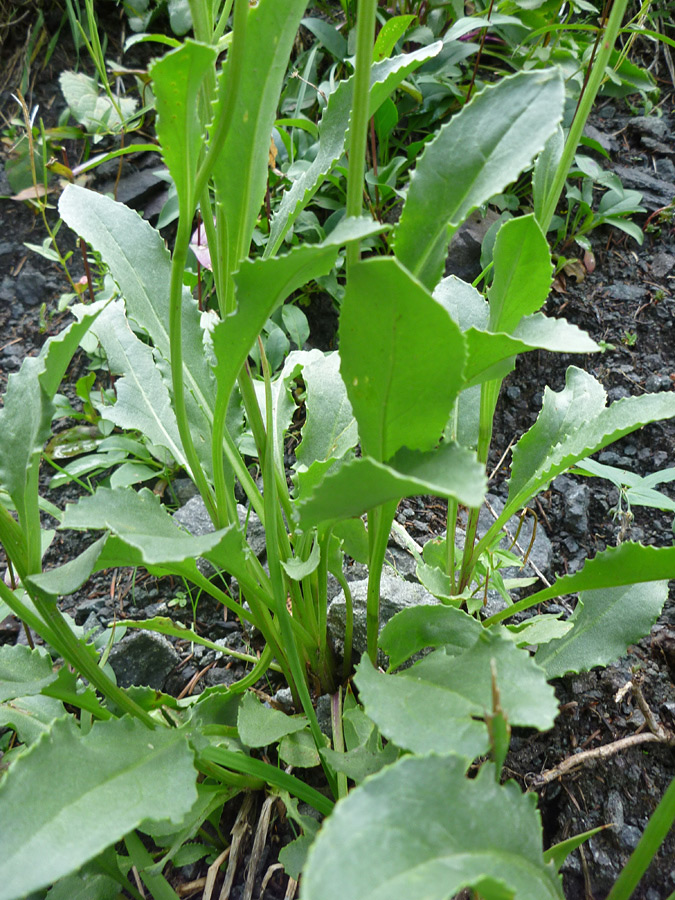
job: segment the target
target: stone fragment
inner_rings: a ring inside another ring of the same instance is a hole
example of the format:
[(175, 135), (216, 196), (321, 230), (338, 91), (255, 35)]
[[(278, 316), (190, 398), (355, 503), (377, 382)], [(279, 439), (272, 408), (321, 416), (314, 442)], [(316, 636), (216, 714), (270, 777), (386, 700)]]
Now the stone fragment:
[(112, 648), (109, 660), (117, 678), (118, 685), (125, 688), (134, 685), (146, 685), (157, 690), (161, 690), (168, 675), (180, 660), (180, 656), (171, 643), (163, 636), (147, 631), (137, 631), (126, 637)]
[(47, 300), (46, 281), (45, 276), (29, 264), (25, 266), (16, 282), (16, 295), (18, 300), (26, 306), (33, 307), (38, 306)]
[[(199, 494), (192, 497), (178, 510), (173, 515), (174, 520), (194, 536), (200, 536), (211, 533), (215, 530), (203, 500)], [(256, 556), (260, 559), (264, 558), (266, 552), (265, 535), (264, 529), (258, 517), (252, 510), (249, 514), (244, 505), (238, 504), (237, 509), (240, 523), (242, 527), (247, 523), (247, 538)]]
[(618, 165), (613, 168), (621, 180), (625, 188), (639, 190), (643, 196), (643, 205), (652, 211), (668, 205), (672, 202), (675, 192), (672, 182), (656, 177), (641, 169)]
[(590, 493), (588, 485), (577, 481), (565, 475), (560, 475), (553, 481), (553, 488), (563, 495), (565, 503), (565, 514), (564, 521), (567, 528), (573, 535), (584, 536), (588, 531), (588, 513), (590, 501)]
[[(669, 274), (675, 267), (675, 255), (664, 251), (662, 251), (655, 254), (651, 263), (651, 272), (656, 277), (661, 278)], [(675, 176), (673, 180), (675, 181)]]

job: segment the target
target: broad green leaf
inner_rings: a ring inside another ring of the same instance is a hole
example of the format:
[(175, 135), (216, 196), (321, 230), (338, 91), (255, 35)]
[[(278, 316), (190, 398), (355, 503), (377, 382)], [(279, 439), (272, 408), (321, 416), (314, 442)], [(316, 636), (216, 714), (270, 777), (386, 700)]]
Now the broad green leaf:
[(129, 326), (121, 303), (113, 303), (102, 313), (93, 329), (105, 352), (111, 374), (124, 376), (115, 383), (116, 401), (114, 405), (105, 409), (105, 418), (124, 430), (137, 430), (155, 445), (165, 447), (179, 464), (185, 467), (187, 463), (184, 454), (168, 389), (158, 370), (151, 349), (136, 337)]
[(460, 330), (449, 314), (394, 258), (378, 257), (353, 265), (341, 309), (340, 326), (341, 372), (359, 429), (363, 451), (382, 463), (404, 446), (416, 450), (429, 450), (437, 444), (457, 395), (463, 386), (465, 346)]
[(564, 147), (564, 134), (560, 124), (551, 135), (547, 141), (544, 148), (538, 156), (535, 162), (532, 179), (534, 213), (537, 221), (541, 222), (545, 205), (554, 180), (558, 165), (560, 161)]
[(244, 694), (239, 710), (237, 725), (239, 736), (244, 745), (254, 748), (264, 747), (275, 743), (285, 736), (303, 730), (307, 725), (307, 719), (303, 716), (289, 716), (278, 710), (264, 706), (252, 692), (248, 691)]
[(35, 695), (20, 697), (0, 706), (0, 727), (9, 727), (15, 730), (20, 741), (27, 745), (33, 744), (43, 734), (48, 731), (55, 720), (68, 714), (60, 701), (48, 696)]
[(119, 900), (120, 894), (120, 886), (118, 882), (107, 875), (94, 871), (89, 872), (85, 870), (61, 879), (50, 889), (48, 894), (49, 900)]
[(422, 606), (405, 609), (398, 613), (386, 623), (380, 634), (379, 645), (389, 659), (391, 668), (396, 668), (416, 653), (425, 648), (444, 646), (448, 655), (460, 653), (474, 645), (482, 631), (482, 625), (475, 619), (459, 609), (440, 606)]
[[(512, 478), (509, 487), (509, 498), (503, 514), (510, 515), (514, 508), (520, 508), (531, 496), (544, 489), (553, 479), (576, 463), (645, 424), (675, 416), (675, 393), (665, 392), (622, 399), (605, 408), (600, 402), (604, 392), (600, 386), (590, 387), (587, 379), (579, 397), (578, 409), (569, 408), (570, 396), (566, 390), (555, 396), (560, 404), (558, 411), (554, 411), (555, 398), (551, 406), (551, 416), (542, 420), (542, 429), (538, 428), (541, 417), (513, 450)], [(568, 431), (570, 425), (577, 425), (576, 430)]]
[(282, 760), (295, 768), (312, 768), (320, 764), (320, 758), (310, 730), (307, 728), (300, 731), (289, 734), (283, 737), (279, 743), (279, 755)]
[(217, 371), (220, 390), (229, 392), (267, 319), (294, 291), (308, 282), (330, 271), (336, 260), (339, 247), (348, 241), (377, 233), (384, 228), (366, 217), (343, 220), (322, 244), (304, 245), (283, 256), (267, 259), (245, 260), (234, 277), (238, 304), (236, 311), (217, 324), (212, 333), (213, 345), (217, 361)]
[(538, 311), (545, 302), (550, 290), (553, 270), (548, 243), (532, 214), (504, 222), (497, 235), (493, 250), (494, 268), (494, 279), (488, 294), (490, 307), (489, 331), (511, 333), (524, 316)]
[(340, 372), (340, 358), (338, 352), (319, 355), (304, 366), (302, 375), (306, 391), (305, 407), (306, 416), (302, 431), (302, 440), (296, 450), (297, 462), (308, 468), (315, 460), (339, 459), (358, 443), (358, 428)]
[(484, 900), (563, 900), (562, 885), (552, 865), (545, 864), (542, 852), (542, 828), (534, 795), (522, 794), (512, 781), (502, 786), (497, 783), (493, 765), (484, 765), (474, 780), (464, 777), (465, 761), (452, 757), (407, 757), (367, 780), (336, 806), (310, 851), (303, 879), (303, 900), (439, 900), (448, 900), (465, 887), (473, 886)]
[(379, 738), (377, 730), (374, 728), (366, 743), (352, 750), (344, 752), (338, 752), (328, 748), (321, 748), (320, 753), (334, 771), (343, 773), (357, 784), (361, 782), (368, 776), (380, 771), (384, 766), (392, 764), (397, 760), (400, 751), (393, 742), (387, 743), (383, 749), (378, 746)]
[(415, 169), (395, 235), (394, 250), (400, 261), (430, 289), (437, 284), (441, 276), (448, 243), (453, 233), (472, 211), (515, 180), (541, 150), (562, 118), (564, 90), (560, 72), (552, 69), (521, 73), (502, 79), (494, 86), (488, 86), (444, 126), (427, 146)]
[[(271, 225), (269, 239), (264, 256), (268, 257), (276, 253), (288, 231), (300, 213), (307, 205), (325, 179), (342, 157), (348, 144), (349, 128), (352, 105), (353, 77), (341, 82), (330, 96), (320, 124), (320, 139), (316, 156), (309, 166), (294, 182), (291, 188), (285, 192)], [(443, 45), (439, 41), (430, 46), (377, 63), (371, 67), (371, 89), (369, 114), (373, 115), (377, 109), (402, 80), (411, 72), (438, 53)]]
[[(118, 489), (99, 488), (95, 495), (82, 497), (76, 504), (67, 505), (61, 527), (79, 530), (104, 529), (111, 531), (126, 544), (140, 553), (140, 561), (149, 565), (160, 565), (193, 560), (209, 552), (216, 552), (231, 556), (232, 562), (243, 559), (242, 538), (240, 532), (233, 526), (200, 536), (193, 536), (182, 530), (162, 506), (158, 497), (145, 487), (139, 493), (130, 488)], [(103, 549), (102, 556), (108, 550), (109, 540)], [(101, 566), (101, 556), (98, 562)], [(124, 565), (134, 565), (129, 562)]]
[(572, 365), (567, 369), (565, 387), (560, 393), (545, 387), (542, 408), (535, 423), (520, 439), (513, 450), (510, 483), (510, 493), (516, 495), (531, 476), (562, 443), (566, 439), (588, 422), (593, 421), (605, 408), (607, 396), (603, 387), (592, 375)]
[(566, 635), (539, 648), (534, 659), (545, 669), (548, 678), (560, 677), (568, 672), (588, 671), (595, 666), (605, 666), (624, 655), (628, 646), (646, 635), (658, 617), (668, 594), (668, 581), (651, 581), (653, 582), (594, 590), (581, 594), (574, 612), (568, 621), (575, 626)]
[(504, 636), (513, 640), (518, 647), (526, 647), (534, 645), (541, 645), (562, 637), (572, 629), (573, 625), (571, 620), (560, 620), (559, 614), (538, 614), (517, 625), (507, 625), (504, 630)]
[[(270, 139), (274, 125), (281, 88), (300, 21), (309, 0), (259, 0), (258, 4), (249, 10), (245, 44), (241, 61), (245, 76), (241, 79), (234, 103), (230, 127), (213, 172), (219, 220), (226, 228), (220, 248), (224, 272), (232, 274), (249, 254), (251, 238), (267, 186)], [(218, 105), (222, 104), (227, 94), (232, 59), (229, 53), (220, 76)]]
[(460, 693), (460, 685), (454, 690), (413, 678), (405, 678), (401, 675), (384, 675), (377, 672), (365, 656), (356, 668), (355, 683), (367, 714), (377, 725), (383, 735), (403, 748), (419, 754), (435, 753), (460, 755), (465, 759), (465, 769), (471, 760), (487, 751), (489, 746), (487, 730), (484, 723), (475, 719), (485, 711)]
[[(171, 257), (160, 234), (134, 211), (102, 195), (70, 184), (64, 191), (59, 201), (59, 212), (66, 223), (100, 253), (119, 287), (126, 306), (127, 316), (151, 337), (154, 346), (166, 362), (170, 361), (169, 310), (171, 270)], [(199, 309), (189, 290), (184, 288), (181, 301), (184, 369), (186, 403), (195, 445), (203, 465), (208, 468), (211, 464), (210, 435), (215, 393), (215, 379), (204, 348), (204, 332), (201, 325)]]
[(510, 334), (492, 333), (472, 328), (464, 333), (467, 344), (467, 363), (465, 371), (465, 378), (469, 384), (476, 384), (485, 379), (496, 364), (522, 353), (536, 349), (544, 349), (552, 352), (569, 353), (590, 353), (599, 351), (600, 347), (587, 333), (564, 319), (548, 318), (544, 314), (537, 313), (523, 318)]
[(401, 747), (417, 753), (456, 753), (470, 759), (484, 751), (476, 748), (489, 742), (484, 724), (475, 720), (492, 708), (492, 663), (495, 666), (502, 710), (511, 725), (521, 725), (545, 730), (552, 727), (557, 710), (554, 690), (546, 682), (545, 673), (529, 656), (495, 631), (483, 630), (469, 649), (450, 657), (444, 649), (436, 650), (399, 675), (379, 675), (365, 658), (357, 668), (356, 683), (366, 712), (385, 736)]
[(0, 783), (0, 806), (4, 811), (0, 821), (0, 842), (3, 852), (0, 862), (0, 900), (16, 900), (72, 872), (147, 819), (170, 819), (178, 824), (196, 800), (196, 772), (186, 738), (179, 730), (159, 727), (151, 731), (138, 721), (124, 718), (95, 724), (85, 736), (71, 720), (58, 720), (47, 734), (15, 761)]
[(200, 157), (204, 147), (202, 123), (199, 114), (199, 92), (206, 73), (214, 66), (218, 49), (187, 39), (179, 49), (170, 52), (150, 66), (157, 116), (155, 126), (163, 157), (175, 184), (181, 207), (189, 216), (196, 205), (193, 190)]
[(425, 453), (402, 449), (386, 465), (368, 457), (354, 459), (342, 465), (332, 474), (328, 474), (308, 498), (299, 502), (296, 507), (303, 527), (330, 520), (354, 518), (383, 503), (409, 496), (428, 494), (457, 499), (461, 504), (474, 507), (481, 505), (486, 488), (485, 471), (477, 462), (474, 454), (454, 444), (443, 444), (437, 449)]
[(29, 647), (22, 645), (1, 645), (0, 650), (0, 702), (37, 694), (51, 682), (55, 680), (57, 676), (53, 669), (51, 658), (44, 648), (36, 648), (32, 651)]

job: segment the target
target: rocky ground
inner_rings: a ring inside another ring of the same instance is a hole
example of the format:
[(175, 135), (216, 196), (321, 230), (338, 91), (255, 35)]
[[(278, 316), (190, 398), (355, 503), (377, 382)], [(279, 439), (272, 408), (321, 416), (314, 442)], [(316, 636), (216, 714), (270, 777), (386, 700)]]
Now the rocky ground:
[[(492, 456), (491, 496), (494, 506), (505, 495), (509, 446), (535, 421), (545, 384), (560, 391), (568, 364), (584, 366), (604, 384), (612, 401), (633, 394), (674, 389), (675, 233), (672, 216), (658, 213), (675, 198), (675, 115), (671, 93), (660, 107), (661, 116), (638, 117), (619, 101), (606, 102), (594, 116), (588, 133), (611, 153), (611, 165), (627, 187), (642, 191), (647, 212), (635, 220), (647, 229), (643, 247), (616, 230), (599, 229), (590, 235), (596, 264), (559, 278), (548, 303), (548, 315), (562, 315), (612, 346), (603, 355), (580, 359), (539, 352), (522, 357), (502, 391)], [(666, 730), (675, 731), (675, 600), (672, 594), (651, 634), (612, 667), (556, 682), (562, 710), (554, 730), (545, 734), (518, 732), (513, 738), (506, 773), (539, 794), (547, 844), (603, 824), (614, 825), (570, 856), (565, 868), (565, 891), (569, 900), (605, 897), (675, 772), (674, 748), (655, 742), (630, 747), (555, 778), (546, 774), (571, 757), (649, 731), (649, 715)], [(619, 492), (607, 482), (564, 475), (535, 504), (539, 533), (535, 563), (544, 576), (577, 569), (586, 558), (626, 537), (663, 546), (673, 542), (673, 513), (634, 506), (632, 519), (615, 515)], [(55, 265), (25, 248), (24, 242), (42, 243), (42, 220), (22, 202), (2, 200), (0, 218), (0, 389), (22, 360), (62, 327), (67, 317), (57, 311), (57, 298), (68, 286)], [(202, 597), (194, 608), (178, 584), (127, 570), (101, 574), (63, 604), (81, 626), (102, 631), (114, 620), (123, 627), (124, 619), (172, 615), (233, 650), (256, 649), (255, 638), (223, 615), (222, 608)], [(209, 685), (230, 683), (244, 674), (241, 664), (211, 651), (144, 632), (128, 631), (109, 657), (121, 684), (144, 683), (179, 696), (197, 692)], [(643, 475), (674, 465), (675, 422), (652, 425), (603, 451), (598, 460)], [(159, 201), (151, 174), (158, 161), (151, 154), (124, 168), (118, 198), (150, 213)], [(412, 558), (398, 541), (390, 546), (384, 606), (393, 611), (417, 592)], [(422, 498), (402, 503), (397, 520), (420, 545), (445, 527), (443, 503)], [(644, 900), (665, 900), (675, 889), (675, 835), (670, 835), (635, 896)], [(479, 246), (469, 232), (456, 246), (451, 262), (465, 276), (478, 266)], [(183, 519), (196, 512), (192, 528), (204, 527), (188, 481), (179, 479), (173, 486)], [(74, 557), (86, 538), (69, 533), (58, 537), (50, 551), (50, 565)], [(264, 874), (286, 837), (282, 820), (273, 825), (259, 872)], [(26, 641), (22, 627), (11, 617), (0, 624), (0, 642)], [(277, 870), (266, 887), (266, 898), (284, 897), (287, 881)], [(61, 506), (78, 494), (71, 486), (51, 493), (51, 499)], [(199, 877), (203, 872), (197, 864), (178, 873), (183, 884)], [(339, 632), (339, 598), (337, 590), (330, 617)], [(62, 249), (79, 250), (65, 232), (59, 236)], [(356, 563), (347, 574), (356, 582), (365, 575)], [(42, 88), (44, 104), (56, 93), (53, 83)], [(243, 870), (231, 897), (242, 896), (244, 880)], [(628, 682), (640, 681), (639, 692), (622, 692)], [(0, 196), (12, 194), (0, 171)], [(75, 362), (77, 376), (84, 373), (84, 358)], [(278, 686), (267, 684), (261, 689), (270, 696)], [(72, 273), (79, 278), (81, 264), (76, 260)], [(45, 487), (52, 472), (44, 470)], [(667, 483), (663, 493), (675, 496)], [(392, 578), (394, 568), (404, 580)]]

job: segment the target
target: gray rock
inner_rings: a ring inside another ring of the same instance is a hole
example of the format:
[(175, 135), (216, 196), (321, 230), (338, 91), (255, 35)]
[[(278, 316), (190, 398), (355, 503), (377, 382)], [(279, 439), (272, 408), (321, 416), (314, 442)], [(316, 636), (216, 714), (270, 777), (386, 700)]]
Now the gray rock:
[(611, 825), (615, 828), (614, 836), (617, 837), (619, 832), (624, 826), (624, 808), (621, 796), (617, 790), (610, 791), (606, 801), (604, 810), (606, 823)]
[(640, 841), (642, 834), (640, 828), (630, 825), (623, 825), (618, 836), (618, 841), (621, 846), (628, 851), (632, 852)]
[(643, 205), (652, 211), (668, 205), (673, 201), (673, 183), (654, 176), (643, 170), (620, 165), (616, 165), (614, 170), (621, 180), (624, 187), (641, 191), (643, 198)]
[[(552, 545), (543, 527), (539, 523), (529, 558), (540, 571), (545, 574), (551, 571), (553, 555)], [(526, 515), (523, 522), (518, 539), (518, 543), (523, 550), (527, 549), (531, 541), (534, 527), (534, 521), (532, 515)], [(479, 537), (483, 536), (492, 525), (495, 520), (488, 507), (484, 506), (480, 512), (477, 532)], [(531, 566), (527, 565), (522, 569), (514, 567), (500, 570), (504, 578), (523, 577), (532, 577), (537, 575)], [(520, 516), (513, 516), (506, 525), (506, 530), (511, 537), (505, 536), (500, 545), (504, 548), (508, 548), (516, 534), (520, 523)], [(498, 515), (504, 507), (504, 501), (496, 495), (488, 494), (487, 500)], [(463, 535), (460, 531), (457, 543), (462, 549), (464, 544)], [(518, 553), (518, 549), (514, 547), (514, 552)]]
[(79, 603), (74, 613), (74, 617), (76, 625), (83, 625), (88, 619), (92, 613), (97, 614), (101, 612), (106, 605), (106, 597), (97, 597), (90, 599), (86, 599)]
[[(380, 588), (380, 629), (397, 613), (404, 609), (426, 604), (437, 604), (437, 600), (420, 585), (383, 571)], [(368, 579), (351, 582), (350, 588), (352, 596), (354, 616), (353, 641), (353, 651), (356, 659), (367, 649), (367, 620), (366, 616)], [(344, 652), (344, 637), (346, 621), (346, 603), (344, 594), (342, 590), (328, 607), (328, 627), (329, 635), (339, 653)]]
[(652, 374), (645, 380), (645, 391), (652, 393), (670, 390), (672, 383), (668, 375), (656, 374)]
[(316, 704), (316, 711), (319, 727), (323, 734), (332, 738), (331, 700), (330, 694), (324, 694), (319, 697)]
[[(675, 267), (675, 255), (662, 251), (655, 254), (651, 263), (651, 272), (657, 277), (663, 277), (669, 274)], [(675, 172), (672, 180), (675, 182)]]
[(658, 176), (665, 180), (670, 180), (671, 182), (675, 182), (675, 166), (670, 159), (660, 158), (655, 161), (655, 168)]
[(385, 563), (391, 566), (397, 575), (409, 581), (416, 581), (416, 561), (411, 553), (399, 547), (390, 545), (386, 550)]
[(25, 305), (31, 307), (38, 306), (47, 300), (46, 281), (45, 276), (29, 264), (24, 267), (20, 276), (16, 282), (16, 293), (17, 299)]
[(609, 152), (612, 152), (618, 149), (619, 145), (617, 140), (613, 135), (602, 131), (587, 123), (584, 128), (584, 134), (591, 139), (596, 141), (604, 149)]
[(563, 475), (556, 478), (553, 483), (552, 487), (563, 495), (565, 502), (565, 513), (564, 522), (569, 531), (578, 536), (584, 536), (588, 530), (588, 513), (590, 501), (590, 493), (588, 485), (578, 482), (571, 478)]
[(607, 288), (613, 299), (628, 301), (642, 301), (646, 296), (646, 287), (642, 285), (629, 284), (623, 283), (614, 283)]
[[(197, 495), (192, 497), (179, 509), (173, 515), (174, 520), (194, 536), (199, 536), (212, 533), (215, 529), (201, 496)], [(266, 552), (265, 531), (258, 517), (252, 510), (249, 514), (244, 505), (238, 504), (237, 509), (240, 524), (243, 528), (247, 523), (247, 538), (255, 555), (260, 559), (264, 558)]]
[(453, 274), (467, 282), (472, 282), (480, 273), (482, 268), (480, 263), (482, 243), (489, 228), (500, 217), (493, 210), (489, 210), (484, 218), (477, 212), (472, 213), (467, 220), (458, 230), (451, 241), (445, 271), (446, 276)]
[(179, 654), (165, 637), (151, 632), (138, 631), (125, 638), (112, 648), (109, 658), (109, 662), (115, 673), (119, 687), (128, 687), (132, 685), (146, 685), (157, 690), (161, 690), (168, 675), (180, 660)]
[(661, 117), (654, 117), (638, 116), (630, 119), (628, 126), (630, 130), (642, 135), (646, 135), (658, 139), (663, 139), (667, 137), (669, 133), (668, 125), (665, 119)]

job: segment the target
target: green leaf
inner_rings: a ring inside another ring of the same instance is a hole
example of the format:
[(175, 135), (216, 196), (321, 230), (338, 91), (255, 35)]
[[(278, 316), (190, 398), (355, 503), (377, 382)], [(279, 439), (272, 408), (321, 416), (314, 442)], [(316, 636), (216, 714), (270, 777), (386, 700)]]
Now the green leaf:
[(179, 49), (170, 52), (152, 64), (149, 71), (153, 80), (157, 117), (155, 127), (165, 163), (173, 179), (178, 194), (180, 206), (190, 214), (195, 205), (193, 189), (201, 153), (204, 147), (202, 123), (199, 114), (199, 93), (205, 75), (214, 65), (217, 55), (217, 48), (186, 40)]
[[(94, 495), (81, 498), (76, 504), (67, 505), (64, 515), (62, 527), (79, 530), (94, 529), (105, 529), (114, 533), (129, 547), (139, 551), (140, 561), (148, 565), (160, 565), (193, 560), (211, 551), (222, 556), (231, 555), (231, 561), (236, 566), (236, 560), (243, 561), (243, 540), (237, 528), (233, 526), (200, 536), (193, 536), (182, 530), (162, 506), (158, 497), (145, 487), (139, 493), (129, 488), (112, 489), (99, 488)], [(110, 538), (103, 550), (103, 555), (113, 544)], [(134, 565), (131, 561), (125, 565)]]
[(624, 655), (628, 646), (646, 635), (660, 614), (668, 594), (668, 581), (653, 581), (648, 583), (627, 585), (594, 590), (581, 594), (573, 615), (567, 620), (575, 626), (566, 635), (539, 648), (534, 659), (543, 667), (549, 678), (559, 677), (568, 672), (588, 671), (595, 666), (605, 666)]
[(564, 134), (560, 124), (550, 136), (541, 152), (537, 157), (533, 171), (532, 182), (534, 211), (537, 221), (541, 222), (549, 193), (553, 185), (557, 168), (561, 158), (564, 147)]
[(294, 558), (287, 560), (282, 560), (281, 565), (288, 576), (295, 581), (300, 581), (313, 573), (318, 568), (321, 556), (320, 545), (315, 539), (309, 556), (306, 561), (299, 558)]
[(247, 746), (253, 748), (264, 747), (275, 743), (285, 736), (303, 730), (307, 725), (307, 719), (303, 716), (297, 716), (291, 717), (280, 711), (264, 706), (253, 693), (249, 691), (244, 694), (239, 710), (237, 725), (241, 741)]
[(498, 633), (483, 630), (472, 647), (450, 658), (444, 649), (436, 650), (399, 675), (379, 675), (365, 657), (357, 668), (355, 680), (366, 712), (385, 736), (401, 747), (416, 753), (457, 753), (469, 761), (487, 749), (489, 742), (484, 722), (476, 720), (492, 708), (492, 662), (495, 666), (502, 709), (510, 724), (547, 729), (552, 727), (557, 711), (557, 705), (552, 687), (547, 684), (544, 672), (528, 655)]
[(53, 671), (51, 658), (44, 648), (36, 648), (32, 650), (23, 645), (1, 645), (0, 650), (0, 702), (22, 697), (39, 694), (42, 689), (56, 679), (57, 675)]
[(474, 645), (483, 629), (478, 621), (459, 609), (443, 606), (421, 606), (402, 610), (386, 623), (380, 634), (379, 645), (389, 659), (390, 667), (395, 669), (417, 652), (428, 647), (437, 647), (444, 646), (448, 655), (458, 654)]
[(301, 24), (311, 32), (336, 59), (341, 62), (347, 57), (347, 42), (343, 36), (330, 23), (318, 18), (308, 17), (301, 20)]
[(9, 727), (15, 730), (20, 741), (28, 745), (32, 744), (43, 734), (49, 730), (54, 720), (67, 715), (66, 711), (62, 703), (50, 697), (38, 695), (18, 697), (9, 703), (0, 705), (0, 727)]
[[(307, 0), (287, 0), (281, 4), (276, 0), (259, 0), (258, 4), (249, 10), (245, 44), (241, 64), (246, 75), (241, 79), (234, 103), (230, 128), (213, 173), (219, 214), (226, 224), (223, 245), (219, 248), (225, 273), (235, 272), (240, 262), (248, 256), (251, 238), (267, 186), (270, 138), (274, 125), (281, 88), (300, 21), (307, 5)], [(231, 59), (229, 53), (219, 79), (219, 105), (224, 102), (229, 86)]]
[(518, 324), (523, 316), (536, 312), (545, 302), (550, 290), (553, 270), (548, 244), (533, 215), (527, 215), (504, 223), (498, 231), (493, 250), (494, 270), (494, 279), (489, 292), (490, 314), (489, 331), (510, 333)]
[(374, 728), (368, 740), (365, 744), (346, 752), (338, 752), (328, 748), (321, 748), (320, 752), (322, 756), (334, 771), (343, 773), (357, 784), (361, 783), (365, 778), (381, 770), (384, 766), (392, 764), (397, 760), (400, 750), (391, 742), (387, 743), (383, 750), (379, 745), (379, 734)]
[(137, 430), (154, 444), (166, 448), (180, 465), (187, 466), (167, 386), (160, 374), (150, 348), (136, 337), (129, 326), (121, 304), (115, 303), (110, 305), (102, 314), (94, 330), (105, 352), (111, 374), (124, 376), (116, 381), (115, 390), (117, 399), (114, 405), (105, 409), (105, 418), (124, 430)]
[(565, 389), (559, 393), (546, 390), (544, 405), (535, 425), (524, 435), (513, 450), (509, 497), (503, 515), (509, 516), (560, 474), (576, 463), (645, 424), (675, 416), (675, 394), (666, 392), (622, 399), (605, 408), (605, 392), (601, 385), (589, 375), (571, 366), (567, 372)]
[[(493, 765), (484, 765), (474, 780), (464, 777), (464, 762), (454, 757), (432, 757), (423, 758), (407, 757), (364, 782), (338, 805), (311, 848), (303, 879), (303, 900), (406, 900), (423, 897), (427, 900), (447, 900), (465, 887), (474, 887), (485, 900), (505, 900), (516, 895), (519, 900), (563, 900), (561, 883), (552, 866), (545, 864), (542, 854), (542, 829), (534, 795), (522, 794), (512, 781), (503, 786), (496, 783)], [(424, 810), (424, 827), (420, 827), (420, 810)]]
[(103, 131), (118, 131), (135, 113), (138, 103), (134, 97), (117, 97), (116, 102), (122, 117), (108, 96), (100, 93), (100, 88), (95, 80), (83, 73), (63, 71), (58, 79), (66, 102), (74, 117), (89, 132), (93, 134)]
[(54, 597), (61, 597), (75, 592), (86, 582), (91, 575), (107, 539), (107, 535), (92, 543), (78, 556), (62, 565), (34, 575), (26, 579), (29, 585), (35, 586), (38, 590)]
[(0, 783), (0, 842), (4, 850), (0, 862), (0, 900), (17, 900), (73, 871), (147, 819), (169, 819), (178, 823), (196, 800), (196, 772), (186, 739), (178, 729), (158, 728), (152, 731), (136, 720), (120, 719), (94, 724), (90, 732), (84, 736), (71, 720), (58, 720), (47, 734), (16, 760)]
[[(59, 212), (64, 221), (98, 251), (105, 261), (124, 298), (128, 318), (148, 334), (161, 357), (167, 362), (171, 359), (169, 332), (169, 306), (171, 271), (171, 257), (160, 234), (134, 211), (100, 194), (69, 184), (59, 199)], [(215, 399), (215, 379), (204, 348), (205, 335), (201, 325), (199, 309), (189, 290), (184, 287), (181, 301), (184, 371), (186, 403), (195, 445), (208, 472), (211, 464), (210, 437)], [(166, 367), (159, 366), (164, 376)], [(172, 387), (167, 371), (167, 384)]]
[(237, 310), (223, 319), (213, 330), (212, 336), (217, 362), (218, 381), (223, 391), (231, 391), (238, 375), (267, 319), (293, 292), (308, 282), (330, 271), (336, 260), (339, 247), (350, 240), (358, 239), (380, 232), (384, 227), (365, 217), (344, 219), (323, 243), (315, 245), (304, 245), (283, 256), (267, 259), (245, 260), (234, 277), (238, 302)]
[(378, 257), (353, 265), (341, 309), (340, 326), (341, 372), (356, 419), (364, 452), (381, 462), (387, 460), (403, 446), (416, 450), (428, 450), (437, 444), (463, 382), (462, 377), (465, 359), (464, 340), (458, 327), (447, 312), (395, 259)]
[(285, 735), (280, 741), (278, 750), (280, 758), (289, 765), (295, 768), (312, 768), (320, 765), (320, 758), (313, 737), (308, 727), (300, 731)]
[(119, 883), (107, 875), (95, 872), (82, 871), (59, 880), (48, 892), (49, 900), (117, 900), (120, 896), (120, 887)]
[(377, 62), (388, 57), (391, 53), (396, 43), (403, 35), (414, 20), (415, 15), (396, 15), (387, 20), (378, 33), (373, 50), (373, 61)]
[(457, 499), (461, 504), (473, 507), (480, 506), (486, 489), (485, 471), (477, 462), (474, 454), (454, 444), (443, 444), (437, 449), (425, 453), (403, 449), (392, 458), (386, 466), (369, 457), (354, 459), (342, 465), (333, 473), (326, 476), (307, 499), (299, 501), (296, 507), (303, 528), (324, 521), (353, 518), (390, 500), (397, 500), (403, 497), (428, 494)]
[(551, 69), (520, 73), (500, 80), (495, 86), (488, 86), (444, 126), (427, 146), (415, 169), (394, 239), (394, 249), (400, 261), (430, 289), (439, 282), (450, 237), (471, 211), (501, 191), (530, 165), (562, 118), (564, 93), (560, 71)]
[(551, 847), (543, 853), (546, 863), (552, 862), (558, 872), (569, 855), (591, 837), (607, 828), (613, 826), (601, 826), (576, 835)]
[[(300, 213), (308, 204), (320, 186), (344, 154), (348, 142), (353, 90), (353, 77), (341, 82), (330, 96), (320, 124), (320, 139), (316, 156), (308, 167), (294, 182), (291, 188), (285, 192), (271, 224), (269, 240), (265, 252), (266, 258), (276, 253), (286, 234)], [(434, 45), (375, 64), (371, 69), (370, 115), (374, 114), (377, 109), (402, 80), (411, 72), (438, 53), (443, 45), (437, 41)]]
[(358, 429), (344, 383), (340, 375), (340, 354), (334, 353), (318, 354), (303, 367), (302, 375), (306, 390), (305, 408), (306, 416), (302, 431), (302, 440), (296, 450), (296, 460), (303, 466), (308, 467), (317, 460), (339, 459), (358, 443)]

